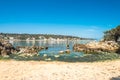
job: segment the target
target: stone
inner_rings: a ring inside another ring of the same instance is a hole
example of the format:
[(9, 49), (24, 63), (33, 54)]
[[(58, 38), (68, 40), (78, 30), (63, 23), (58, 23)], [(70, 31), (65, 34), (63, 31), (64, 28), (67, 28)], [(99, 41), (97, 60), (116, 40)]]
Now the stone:
[(55, 59), (56, 58), (60, 57), (60, 55), (54, 55)]
[(3, 56), (12, 54), (17, 52), (16, 48), (10, 43), (7, 41), (2, 40), (4, 41), (0, 42), (0, 55)]
[(18, 53), (23, 53), (34, 54), (38, 54), (39, 51), (43, 49), (42, 48), (38, 46), (29, 46), (31, 47), (26, 46), (28, 47), (23, 47), (22, 49), (22, 47), (18, 49), (20, 49)]
[(59, 51), (59, 54), (63, 54), (65, 52), (63, 51)]
[(91, 52), (112, 52), (110, 53), (114, 52), (117, 52), (120, 47), (119, 44), (113, 41), (103, 41), (105, 42), (101, 41), (97, 42), (98, 41), (94, 41), (90, 42), (86, 44), (76, 44), (73, 46), (73, 50), (76, 51), (83, 51), (88, 53)]
[(64, 53), (70, 53), (70, 50), (68, 49), (64, 51), (66, 52)]

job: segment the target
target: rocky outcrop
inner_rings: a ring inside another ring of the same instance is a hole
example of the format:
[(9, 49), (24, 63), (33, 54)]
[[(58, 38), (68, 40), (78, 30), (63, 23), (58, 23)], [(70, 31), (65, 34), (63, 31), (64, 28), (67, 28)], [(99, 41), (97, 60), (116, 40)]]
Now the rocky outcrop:
[(73, 46), (73, 50), (76, 51), (83, 51), (87, 53), (92, 52), (117, 52), (119, 50), (120, 46), (118, 45), (119, 44), (113, 41), (108, 41), (100, 42), (102, 41), (98, 42), (94, 41), (86, 44), (76, 44)]
[(6, 41), (0, 41), (0, 55), (3, 56), (9, 55), (17, 52), (18, 50), (10, 43)]
[(68, 49), (64, 51), (66, 52), (64, 53), (68, 53), (68, 55), (71, 51)]
[(43, 49), (47, 50), (49, 48), (47, 47), (32, 46), (28, 46), (26, 47), (20, 46), (14, 47), (12, 44), (7, 41), (2, 40), (2, 42), (0, 39), (0, 55), (2, 56), (6, 56), (7, 55), (19, 53), (28, 54), (38, 54), (39, 51)]
[(45, 47), (33, 46), (27, 47), (29, 46), (25, 47), (19, 47), (20, 50), (19, 53), (23, 53), (32, 54), (37, 54), (40, 50), (45, 49), (46, 49), (46, 47), (44, 48)]

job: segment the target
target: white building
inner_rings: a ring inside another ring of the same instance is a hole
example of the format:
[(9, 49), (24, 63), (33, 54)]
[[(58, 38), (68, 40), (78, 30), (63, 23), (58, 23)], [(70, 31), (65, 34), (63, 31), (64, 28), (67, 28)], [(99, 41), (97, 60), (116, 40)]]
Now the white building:
[(32, 40), (35, 41), (35, 38), (33, 36)]
[(31, 38), (27, 38), (26, 41), (29, 41), (30, 39)]
[(9, 37), (10, 40), (14, 40), (14, 37)]
[(42, 40), (47, 39), (43, 36), (39, 36), (39, 39)]
[(51, 37), (47, 40), (54, 41), (55, 41), (57, 40)]

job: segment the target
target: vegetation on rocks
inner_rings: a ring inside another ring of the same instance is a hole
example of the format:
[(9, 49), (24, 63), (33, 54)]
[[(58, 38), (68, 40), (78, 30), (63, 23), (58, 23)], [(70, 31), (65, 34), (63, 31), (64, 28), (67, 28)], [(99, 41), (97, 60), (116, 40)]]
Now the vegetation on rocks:
[(113, 41), (109, 41), (101, 42), (92, 41), (92, 42), (85, 44), (75, 44), (73, 47), (74, 50), (79, 52), (82, 51), (86, 53), (90, 53), (99, 52), (97, 53), (106, 52), (113, 53), (118, 51), (120, 47), (117, 43)]
[(119, 25), (115, 28), (104, 32), (104, 41), (114, 41), (118, 42), (118, 40), (120, 37), (120, 25)]
[(85, 44), (75, 44), (73, 47), (74, 50), (77, 51), (83, 51), (87, 53), (100, 52), (106, 52), (115, 53), (113, 52), (118, 53), (120, 53), (120, 43), (119, 45), (120, 37), (120, 25), (115, 28), (105, 32), (103, 33), (105, 34), (103, 40), (98, 42), (92, 42)]

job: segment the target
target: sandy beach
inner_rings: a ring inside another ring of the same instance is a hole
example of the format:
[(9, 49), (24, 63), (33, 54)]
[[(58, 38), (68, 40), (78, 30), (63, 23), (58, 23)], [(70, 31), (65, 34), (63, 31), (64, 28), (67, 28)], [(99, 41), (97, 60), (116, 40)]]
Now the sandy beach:
[(78, 62), (76, 63), (58, 62), (53, 62), (35, 61), (17, 61), (12, 60), (8, 61), (0, 61), (0, 80), (120, 80), (120, 60), (112, 61), (103, 62), (85, 63)]

